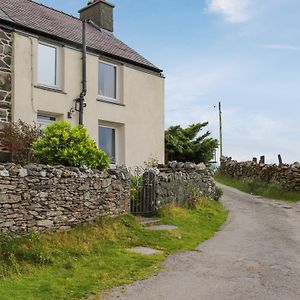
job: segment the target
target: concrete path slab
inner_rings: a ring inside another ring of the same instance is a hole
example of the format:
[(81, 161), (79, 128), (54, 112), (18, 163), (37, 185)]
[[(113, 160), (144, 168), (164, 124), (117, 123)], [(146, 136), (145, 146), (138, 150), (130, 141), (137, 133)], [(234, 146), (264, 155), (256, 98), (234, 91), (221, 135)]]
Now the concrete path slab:
[(145, 225), (158, 223), (162, 220), (144, 220), (146, 219), (142, 220), (141, 219), (140, 224)]
[(129, 251), (139, 254), (146, 255), (151, 255), (160, 253), (164, 253), (162, 251), (146, 247), (136, 247), (129, 249)]
[(154, 230), (152, 231), (156, 230), (160, 231), (164, 230), (168, 231), (177, 229), (178, 228), (177, 226), (169, 225), (154, 225), (152, 226), (146, 227), (147, 230)]

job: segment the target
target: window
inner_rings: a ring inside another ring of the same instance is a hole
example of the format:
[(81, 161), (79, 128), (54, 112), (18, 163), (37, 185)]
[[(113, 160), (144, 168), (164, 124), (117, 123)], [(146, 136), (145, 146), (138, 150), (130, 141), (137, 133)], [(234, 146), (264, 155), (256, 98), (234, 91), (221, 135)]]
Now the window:
[(116, 129), (114, 128), (100, 126), (99, 129), (99, 148), (106, 152), (110, 159), (112, 163), (116, 163)]
[(46, 115), (38, 114), (37, 119), (37, 123), (39, 130), (44, 131), (46, 127), (54, 122), (56, 122), (56, 118), (52, 116)]
[(99, 62), (99, 67), (98, 92), (99, 96), (115, 100), (117, 100), (117, 66), (113, 65), (107, 63)]
[(38, 83), (42, 85), (53, 87), (58, 87), (59, 83), (58, 82), (58, 49), (56, 46), (46, 45), (48, 44), (39, 43), (38, 48)]

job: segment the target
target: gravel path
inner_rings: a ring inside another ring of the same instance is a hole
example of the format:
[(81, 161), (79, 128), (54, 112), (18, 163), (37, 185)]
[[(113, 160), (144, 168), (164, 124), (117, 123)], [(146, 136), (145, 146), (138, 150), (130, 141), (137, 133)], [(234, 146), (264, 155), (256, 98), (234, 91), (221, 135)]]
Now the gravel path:
[(158, 275), (122, 288), (118, 288), (105, 295), (103, 299), (142, 300), (251, 300), (300, 300), (300, 203), (290, 205), (285, 202), (268, 200), (246, 194), (228, 187), (221, 186), (224, 192), (222, 202), (230, 211), (229, 220), (221, 232), (217, 233), (215, 237), (199, 246), (197, 251), (181, 253), (171, 256), (166, 262), (166, 269)]

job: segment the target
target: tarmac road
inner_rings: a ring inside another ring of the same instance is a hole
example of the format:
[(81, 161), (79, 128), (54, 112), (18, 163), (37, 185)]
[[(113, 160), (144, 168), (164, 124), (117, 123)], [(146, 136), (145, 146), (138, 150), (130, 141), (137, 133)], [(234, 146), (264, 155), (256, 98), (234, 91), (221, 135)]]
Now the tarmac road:
[(285, 202), (266, 199), (246, 194), (231, 188), (220, 185), (225, 193), (221, 201), (230, 212), (229, 219), (222, 230), (213, 238), (200, 245), (196, 251), (182, 253), (171, 256), (167, 259), (165, 270), (158, 275), (142, 281), (120, 288), (115, 289), (105, 295), (103, 299), (142, 300), (251, 300), (300, 300), (300, 204), (289, 204)]

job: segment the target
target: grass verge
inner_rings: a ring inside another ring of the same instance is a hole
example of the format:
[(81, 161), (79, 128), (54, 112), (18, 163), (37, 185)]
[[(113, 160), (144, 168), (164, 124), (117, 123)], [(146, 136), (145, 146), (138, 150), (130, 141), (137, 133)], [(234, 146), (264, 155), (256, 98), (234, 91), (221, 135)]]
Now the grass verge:
[[(35, 300), (84, 299), (93, 293), (97, 294), (101, 291), (147, 277), (160, 269), (166, 256), (179, 251), (194, 249), (201, 242), (210, 238), (217, 231), (227, 218), (227, 212), (218, 202), (202, 199), (193, 210), (169, 205), (159, 210), (162, 223), (179, 226), (177, 230), (170, 232), (145, 230), (133, 216), (129, 215), (113, 218), (104, 218), (92, 225), (80, 226), (70, 231), (50, 234), (31, 234), (27, 237), (5, 236), (0, 236), (0, 295), (2, 300)], [(164, 251), (165, 253), (151, 256), (144, 256), (131, 253), (125, 250), (134, 246), (147, 246)]]
[(288, 201), (291, 202), (296, 202), (300, 201), (300, 193), (294, 192), (287, 192), (282, 190), (281, 185), (277, 182), (273, 182), (268, 184), (262, 182), (258, 180), (249, 179), (237, 180), (223, 176), (216, 172), (215, 176), (215, 180), (220, 183), (225, 185), (230, 186), (247, 193), (262, 196), (268, 198)]

